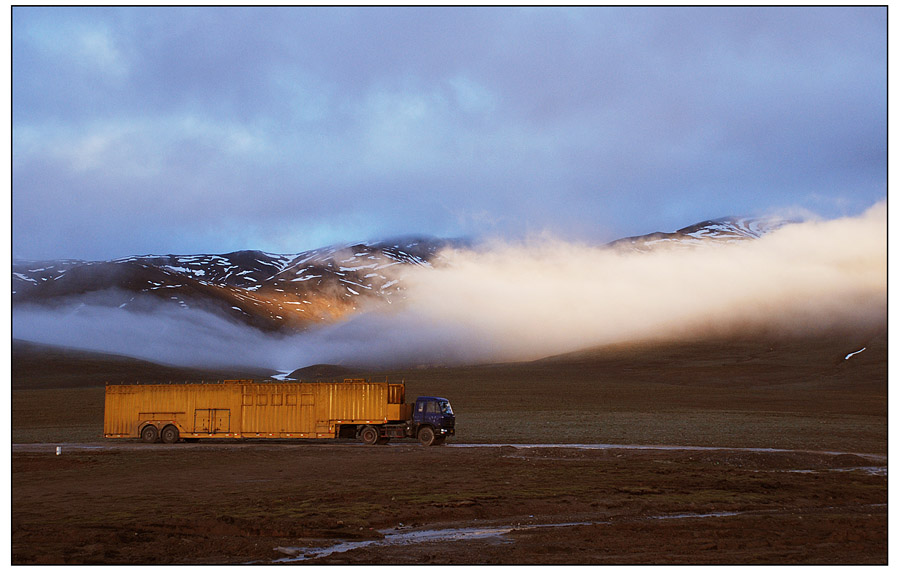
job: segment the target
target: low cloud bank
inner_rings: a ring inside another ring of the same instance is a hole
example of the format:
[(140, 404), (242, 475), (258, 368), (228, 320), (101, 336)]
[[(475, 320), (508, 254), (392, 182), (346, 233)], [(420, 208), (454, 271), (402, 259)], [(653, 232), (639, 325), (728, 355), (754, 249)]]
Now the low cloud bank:
[(423, 324), (464, 333), (473, 351), (506, 359), (529, 359), (601, 344), (644, 338), (727, 332), (754, 327), (768, 327), (795, 333), (842, 324), (864, 324), (886, 320), (887, 248), (887, 212), (882, 202), (859, 217), (789, 225), (754, 241), (661, 249), (648, 253), (623, 252), (551, 241), (521, 246), (499, 245), (481, 252), (448, 252), (449, 266), (430, 273), (416, 273), (407, 277), (409, 312)]
[(654, 250), (648, 253), (624, 252), (551, 240), (522, 244), (496, 244), (476, 250), (453, 250), (443, 253), (447, 264), (435, 269), (410, 268), (403, 273), (407, 301), (364, 313), (347, 322), (298, 335), (277, 338), (199, 311), (161, 307), (157, 312), (139, 314), (119, 309), (90, 306), (51, 311), (35, 307), (17, 307), (13, 313), (13, 333), (16, 338), (123, 354), (171, 364), (202, 365), (246, 365), (288, 370), (316, 363), (368, 364), (375, 365), (452, 364), (533, 359), (598, 345), (640, 339), (722, 334), (761, 327), (795, 334), (842, 325), (882, 325), (887, 319), (887, 209), (883, 201), (858, 217), (793, 224), (753, 241)]

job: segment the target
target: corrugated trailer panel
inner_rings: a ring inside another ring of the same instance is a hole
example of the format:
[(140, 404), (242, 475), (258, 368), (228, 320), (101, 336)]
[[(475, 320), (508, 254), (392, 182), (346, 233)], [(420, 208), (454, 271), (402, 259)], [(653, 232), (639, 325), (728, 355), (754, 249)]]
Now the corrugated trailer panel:
[(345, 382), (319, 383), (260, 383), (237, 381), (215, 384), (136, 385), (107, 386), (104, 431), (106, 437), (138, 437), (141, 425), (146, 421), (174, 422), (183, 437), (334, 437), (337, 427), (342, 424), (363, 424), (405, 420), (411, 415), (411, 405), (403, 404), (406, 389), (403, 385), (353, 380)]
[(315, 391), (314, 385), (298, 383), (259, 383), (255, 384), (244, 384), (242, 388), (242, 432), (245, 437), (309, 437), (316, 432)]
[(323, 384), (328, 398), (328, 419), (359, 423), (382, 422), (387, 421), (387, 383), (359, 383), (331, 384)]
[(142, 422), (156, 420), (170, 420), (176, 423), (182, 433), (214, 430), (218, 433), (240, 433), (240, 384), (194, 384), (186, 385), (174, 384), (170, 385), (111, 385), (106, 387), (104, 422), (104, 434), (137, 437), (138, 429)]

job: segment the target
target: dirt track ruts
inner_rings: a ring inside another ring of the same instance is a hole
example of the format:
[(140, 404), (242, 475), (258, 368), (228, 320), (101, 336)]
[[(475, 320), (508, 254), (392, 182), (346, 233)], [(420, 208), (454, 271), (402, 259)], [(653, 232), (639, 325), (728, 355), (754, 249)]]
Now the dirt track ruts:
[[(582, 450), (648, 450), (671, 451), (717, 451), (775, 453), (800, 453), (839, 456), (837, 455), (852, 455), (878, 461), (887, 460), (887, 456), (878, 454), (851, 452), (774, 448), (748, 447), (688, 446), (681, 445), (605, 444), (539, 443), (532, 444), (510, 443), (467, 443), (457, 444), (447, 443), (439, 447), (448, 448), (492, 448), (503, 447), (527, 449), (560, 448)], [(63, 442), (11, 444), (14, 452), (30, 452), (53, 451), (57, 448), (64, 448), (67, 452), (71, 450), (132, 450), (150, 448), (177, 448), (194, 449), (258, 447), (299, 447), (339, 445), (341, 447), (372, 447), (366, 445), (347, 442), (336, 443), (332, 441), (324, 442), (268, 441), (222, 441), (195, 443), (163, 444), (146, 444), (133, 441), (110, 441), (106, 442), (70, 443)], [(391, 448), (402, 447), (423, 447), (412, 443), (395, 443), (382, 446)]]

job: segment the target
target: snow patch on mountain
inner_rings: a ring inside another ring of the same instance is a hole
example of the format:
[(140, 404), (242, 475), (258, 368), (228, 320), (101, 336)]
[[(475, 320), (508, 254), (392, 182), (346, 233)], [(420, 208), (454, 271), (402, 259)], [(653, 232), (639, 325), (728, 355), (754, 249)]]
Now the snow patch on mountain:
[(625, 238), (609, 243), (610, 247), (642, 251), (654, 250), (660, 248), (689, 248), (702, 244), (707, 244), (711, 242), (722, 243), (757, 239), (786, 225), (799, 222), (798, 220), (774, 216), (768, 217), (729, 217), (706, 221), (680, 229), (674, 232), (658, 232), (640, 236)]
[(89, 261), (17, 261), (13, 267), (13, 302), (60, 305), (89, 293), (124, 291), (137, 296), (108, 298), (107, 303), (123, 309), (147, 310), (153, 301), (162, 301), (183, 308), (191, 306), (237, 318), (263, 330), (302, 330), (314, 323), (331, 322), (368, 304), (391, 303), (391, 298), (402, 295), (402, 279), (396, 271), (408, 266), (429, 267), (442, 248), (455, 242), (436, 239), (409, 240), (338, 245), (296, 254), (275, 254), (258, 251), (238, 251), (224, 254), (164, 255), (131, 256), (103, 262)]

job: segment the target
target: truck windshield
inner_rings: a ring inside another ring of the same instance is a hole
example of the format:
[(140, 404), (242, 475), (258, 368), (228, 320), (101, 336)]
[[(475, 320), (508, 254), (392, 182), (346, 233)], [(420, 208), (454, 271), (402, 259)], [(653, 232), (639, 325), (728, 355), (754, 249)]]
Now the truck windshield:
[(442, 414), (450, 415), (454, 415), (450, 404), (449, 401), (441, 401), (440, 406)]

